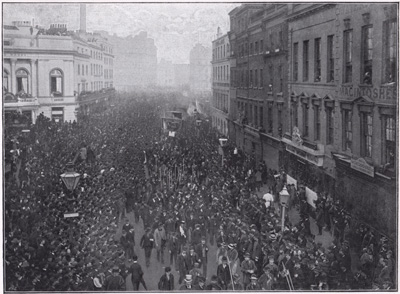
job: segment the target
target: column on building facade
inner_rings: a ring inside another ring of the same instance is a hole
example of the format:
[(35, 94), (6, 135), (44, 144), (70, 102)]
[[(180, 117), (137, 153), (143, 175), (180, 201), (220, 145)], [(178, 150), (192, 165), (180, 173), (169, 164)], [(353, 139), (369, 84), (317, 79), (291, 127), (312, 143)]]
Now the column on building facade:
[[(30, 59), (30, 70), (31, 74), (30, 85), (31, 93), (32, 97), (36, 97), (38, 96), (37, 91), (37, 86), (36, 63), (37, 59)], [(33, 117), (32, 118), (33, 120)]]
[(15, 74), (16, 62), (18, 60), (14, 59), (10, 59), (10, 83), (11, 93), (16, 94), (16, 78)]

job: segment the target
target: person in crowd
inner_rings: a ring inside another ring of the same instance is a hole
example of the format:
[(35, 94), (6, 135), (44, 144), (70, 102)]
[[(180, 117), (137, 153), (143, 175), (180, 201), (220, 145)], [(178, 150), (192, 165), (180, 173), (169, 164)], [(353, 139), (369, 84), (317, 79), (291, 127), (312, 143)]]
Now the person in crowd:
[(222, 287), (219, 285), (218, 280), (218, 276), (216, 275), (212, 275), (211, 278), (210, 283), (206, 286), (206, 290), (209, 291), (222, 291)]
[(166, 267), (165, 270), (165, 272), (161, 277), (158, 283), (158, 290), (163, 291), (173, 291), (174, 289), (174, 277), (172, 273), (171, 274), (171, 269), (170, 267)]
[(247, 287), (250, 283), (251, 277), (256, 271), (256, 266), (253, 260), (250, 259), (250, 253), (247, 252), (244, 256), (244, 260), (241, 265), (241, 269), (243, 276), (243, 285), (246, 290), (247, 288)]
[(179, 278), (178, 283), (181, 284), (185, 277), (189, 272), (189, 264), (186, 252), (186, 249), (182, 249), (182, 250), (181, 254), (179, 254), (176, 260), (175, 266), (175, 270), (178, 272), (179, 276)]
[(154, 240), (155, 248), (157, 252), (157, 259), (159, 262), (161, 257), (161, 262), (163, 265), (164, 261), (164, 254), (166, 243), (166, 234), (163, 225), (160, 223), (157, 228), (154, 232)]
[(152, 250), (154, 246), (154, 238), (151, 233), (151, 229), (149, 228), (147, 228), (145, 233), (142, 237), (140, 243), (141, 248), (145, 249), (144, 250), (146, 262), (146, 267), (148, 267), (150, 266), (150, 262)]
[(144, 275), (142, 268), (140, 264), (138, 264), (138, 258), (135, 254), (132, 259), (133, 259), (133, 264), (130, 266), (129, 271), (130, 275), (131, 273), (131, 279), (133, 286), (133, 290), (138, 292), (140, 284), (142, 284), (145, 290), (147, 290), (147, 287), (143, 277)]
[(201, 243), (196, 245), (195, 250), (199, 259), (200, 264), (202, 267), (203, 272), (203, 276), (206, 277), (207, 275), (207, 267), (208, 257), (207, 259), (209, 249), (206, 243), (206, 238), (207, 237), (203, 236), (201, 238)]
[(125, 289), (125, 282), (124, 278), (120, 275), (118, 266), (114, 266), (112, 269), (112, 274), (107, 277), (106, 277), (105, 281), (104, 288), (106, 291), (124, 291)]
[(198, 276), (198, 281), (197, 285), (194, 285), (193, 290), (196, 291), (205, 291), (206, 289), (206, 278), (202, 276), (200, 276), (199, 278)]
[(190, 275), (186, 275), (184, 280), (184, 284), (180, 286), (179, 290), (182, 291), (193, 291), (194, 289), (194, 288), (192, 284), (192, 276)]
[(238, 274), (234, 274), (232, 278), (233, 278), (233, 281), (228, 285), (227, 290), (239, 291), (243, 291), (244, 289), (243, 285), (240, 281), (240, 276)]
[(220, 284), (223, 290), (227, 290), (227, 286), (231, 283), (231, 272), (228, 264), (228, 260), (226, 256), (223, 256), (222, 259), (222, 264), (218, 265), (217, 270), (217, 276), (219, 280), (219, 284)]
[(247, 291), (257, 291), (262, 290), (258, 282), (257, 276), (254, 274), (252, 274), (250, 280), (251, 278), (251, 282), (250, 283), (246, 288)]
[(196, 286), (198, 283), (198, 277), (202, 276), (203, 274), (200, 268), (200, 264), (197, 262), (195, 262), (194, 265), (193, 269), (190, 270), (189, 273), (192, 277), (193, 281), (193, 285)]

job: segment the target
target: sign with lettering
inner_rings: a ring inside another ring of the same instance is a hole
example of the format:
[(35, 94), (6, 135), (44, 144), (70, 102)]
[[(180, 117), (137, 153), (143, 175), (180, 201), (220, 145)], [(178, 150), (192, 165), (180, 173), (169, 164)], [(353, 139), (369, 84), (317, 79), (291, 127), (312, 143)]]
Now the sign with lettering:
[(362, 158), (357, 159), (357, 160), (352, 158), (351, 161), (351, 168), (368, 175), (372, 177), (374, 177), (374, 167), (370, 165)]
[(359, 87), (347, 86), (343, 86), (340, 88), (340, 92), (341, 96), (352, 99), (361, 97), (362, 96), (366, 96), (372, 99), (377, 100), (393, 100), (397, 99), (397, 91), (396, 86), (390, 86), (375, 88), (377, 87)]

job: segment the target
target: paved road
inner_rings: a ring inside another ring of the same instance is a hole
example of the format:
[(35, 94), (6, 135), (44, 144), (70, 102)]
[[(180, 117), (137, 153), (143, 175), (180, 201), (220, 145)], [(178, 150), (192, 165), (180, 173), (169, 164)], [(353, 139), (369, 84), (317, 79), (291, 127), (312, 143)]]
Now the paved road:
[[(175, 278), (175, 289), (179, 289), (178, 280), (179, 276), (174, 267), (169, 264), (169, 254), (166, 249), (165, 256), (165, 264), (158, 263), (156, 256), (156, 252), (153, 248), (150, 265), (147, 269), (145, 264), (144, 251), (139, 246), (140, 240), (144, 233), (142, 220), (137, 224), (135, 224), (133, 211), (132, 213), (127, 214), (131, 224), (133, 224), (135, 229), (135, 251), (138, 257), (138, 263), (142, 266), (144, 273), (144, 277), (148, 290), (158, 291), (157, 285), (160, 278), (165, 273), (165, 267), (169, 265), (172, 269), (172, 272)], [(216, 252), (217, 248), (215, 244), (212, 246), (208, 244), (209, 248), (208, 259), (208, 266), (207, 283), (209, 282), (212, 275), (216, 273), (217, 266), (216, 263)], [(321, 242), (324, 247), (329, 246), (332, 242), (333, 238), (329, 232), (323, 231), (322, 235), (318, 237), (318, 229), (314, 220), (311, 218), (311, 230), (315, 237), (316, 242)], [(300, 218), (298, 211), (293, 207), (289, 212), (289, 218), (291, 222), (295, 224), (299, 222)], [(129, 292), (133, 290), (130, 275), (126, 278), (126, 288)], [(117, 236), (118, 241), (121, 235), (122, 227), (124, 220), (120, 221)], [(263, 186), (260, 192), (256, 192), (260, 196), (264, 194), (268, 191), (267, 186)], [(144, 289), (141, 284), (139, 290), (143, 291)], [(129, 266), (130, 262), (126, 260), (126, 265)], [(236, 272), (240, 273), (240, 267)]]

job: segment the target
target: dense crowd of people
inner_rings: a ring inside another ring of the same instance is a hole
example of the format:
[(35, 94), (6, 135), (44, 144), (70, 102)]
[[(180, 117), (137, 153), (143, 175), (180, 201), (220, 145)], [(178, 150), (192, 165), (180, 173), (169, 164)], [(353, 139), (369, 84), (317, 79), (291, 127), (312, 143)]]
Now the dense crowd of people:
[[(138, 254), (145, 257), (145, 267), (150, 267), (152, 254), (156, 254), (157, 262), (166, 266), (158, 284), (158, 290), (284, 290), (389, 289), (394, 287), (395, 264), (393, 250), (385, 239), (363, 226), (351, 231), (351, 219), (341, 207), (341, 203), (322, 196), (318, 198), (315, 210), (311, 209), (302, 188), (287, 184), (284, 171), (273, 171), (267, 168), (268, 162), (257, 162), (229, 143), (223, 147), (223, 161), (218, 151), (219, 136), (203, 116), (185, 117), (179, 130), (170, 132), (161, 129), (162, 112), (172, 108), (167, 96), (153, 94), (119, 99), (116, 109), (86, 118), (78, 123), (56, 123), (40, 115), (30, 133), (24, 136), (8, 134), (6, 152), (22, 150), (21, 155), (13, 159), (21, 164), (18, 173), (5, 182), (5, 238), (6, 290), (66, 291), (125, 290), (125, 279), (130, 276), (134, 290), (147, 289), (142, 267), (138, 262)], [(287, 218), (282, 232), (278, 193), (286, 186), (291, 196), (288, 209), (299, 209), (301, 217), (300, 223), (293, 223)], [(310, 229), (310, 217), (315, 218), (320, 229), (334, 230), (335, 242), (328, 249), (316, 243)], [(75, 162), (75, 170), (82, 175), (78, 187), (72, 192), (65, 189), (60, 177), (69, 161)], [(256, 196), (262, 184), (268, 184), (272, 198)], [(359, 254), (360, 266), (356, 271), (352, 266), (352, 250)], [(135, 226), (142, 222), (145, 229), (144, 235), (135, 237)], [(122, 227), (122, 237), (115, 239), (120, 220), (126, 222)], [(73, 218), (64, 218), (65, 212), (77, 212), (80, 216)], [(134, 213), (135, 223), (130, 223), (126, 215)], [(209, 252), (212, 246), (218, 246), (214, 257)], [(211, 258), (215, 267), (207, 268)], [(132, 261), (131, 266), (126, 267), (126, 260)]]

